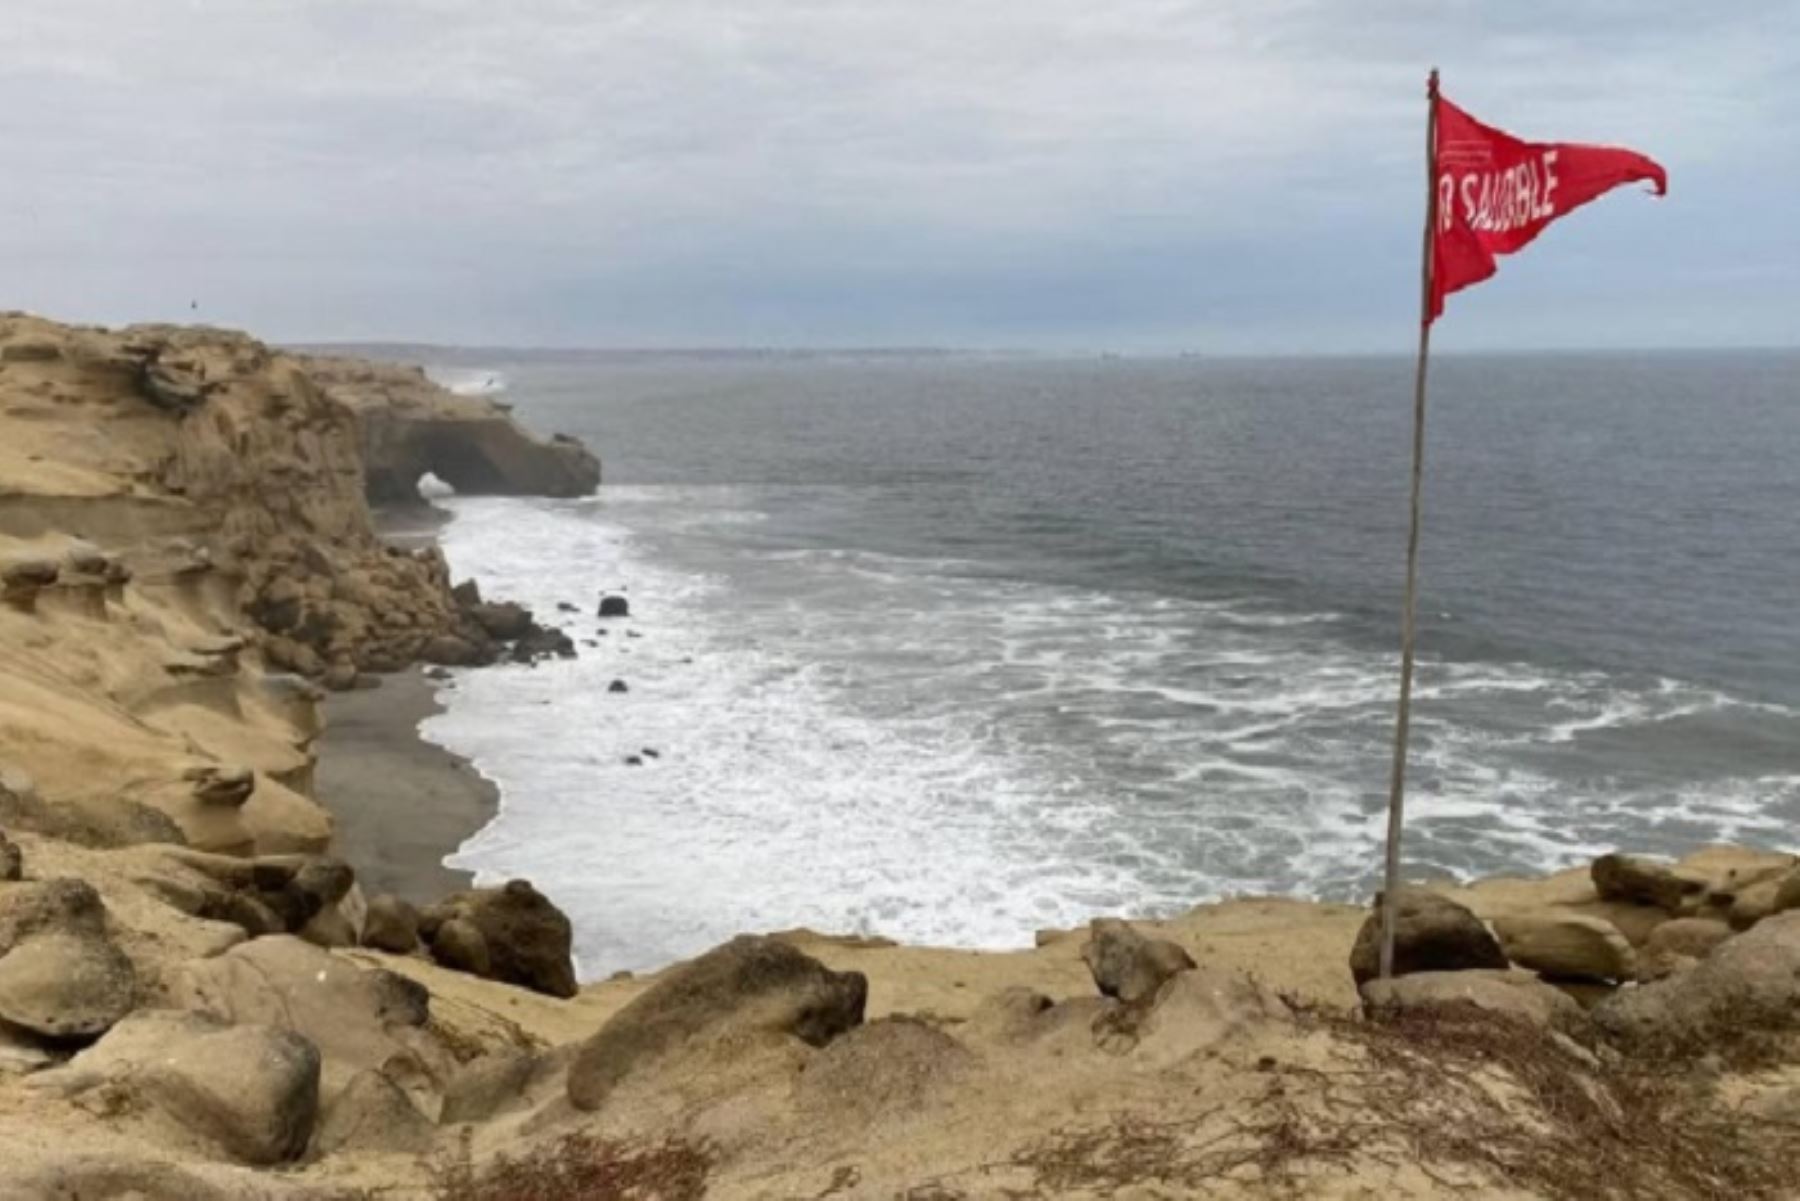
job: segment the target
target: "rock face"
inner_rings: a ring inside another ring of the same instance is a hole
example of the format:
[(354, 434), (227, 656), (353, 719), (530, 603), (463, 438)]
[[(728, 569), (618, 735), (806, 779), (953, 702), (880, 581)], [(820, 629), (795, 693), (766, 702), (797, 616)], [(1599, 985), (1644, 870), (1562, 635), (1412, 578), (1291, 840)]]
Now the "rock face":
[(572, 932), (566, 915), (525, 880), (515, 880), (498, 889), (477, 889), (455, 894), (427, 908), (420, 917), (419, 932), (432, 956), (448, 966), (558, 997), (572, 997), (577, 989), (571, 956)]
[(35, 883), (17, 883), (0, 888), (0, 1020), (39, 1034), (60, 1039), (90, 1037), (104, 1032), (128, 1013), (137, 999), (133, 966), (106, 934), (104, 905), (90, 884), (73, 878)]
[(568, 1073), (568, 1096), (577, 1109), (597, 1110), (617, 1086), (631, 1074), (705, 1038), (757, 1032), (790, 1035), (814, 1046), (823, 1046), (839, 1034), (862, 1023), (868, 984), (861, 972), (834, 972), (785, 942), (766, 937), (741, 936), (672, 971), (620, 1011), (583, 1045)]
[(313, 1129), (319, 1102), (320, 1057), (310, 1042), (291, 1032), (250, 1025), (228, 1026), (197, 1014), (165, 1010), (140, 1010), (119, 1024), (93, 1047), (77, 1056), (66, 1068), (33, 1077), (33, 1085), (76, 1095), (104, 1084), (134, 1095), (247, 1164), (269, 1165), (294, 1159), (304, 1151)]
[(313, 357), (306, 360), (309, 371), (333, 398), (356, 413), (360, 426), (369, 497), (373, 503), (417, 502), (419, 479), (429, 471), (463, 495), (523, 495), (574, 497), (592, 493), (601, 479), (600, 462), (577, 441), (559, 434), (543, 442), (524, 431), (502, 407), (487, 399), (457, 395), (432, 383), (419, 368), (392, 366), (356, 360)]
[[(1506, 968), (1509, 962), (1491, 933), (1469, 909), (1427, 889), (1405, 885), (1399, 890), (1396, 905), (1394, 974), (1398, 976), (1411, 973)], [(1359, 985), (1378, 976), (1381, 935), (1381, 907), (1377, 903), (1359, 931), (1350, 956), (1351, 973)]]
[(1576, 1001), (1558, 989), (1522, 973), (1491, 970), (1423, 972), (1387, 980), (1372, 979), (1360, 988), (1366, 1005), (1372, 1011), (1417, 1009), (1464, 1005), (1521, 1018), (1533, 1024), (1566, 1032), (1587, 1026), (1586, 1013)]
[(1632, 989), (1623, 990), (1593, 1009), (1592, 1016), (1602, 1028), (1627, 1041), (1682, 1043), (1761, 1028), (1791, 1029), (1800, 1023), (1800, 912), (1789, 912), (1766, 919), (1751, 930), (1721, 942), (1689, 971)]
[(1195, 962), (1181, 946), (1169, 940), (1147, 938), (1119, 919), (1100, 918), (1091, 923), (1089, 941), (1082, 947), (1082, 955), (1101, 994), (1129, 1003), (1146, 1002), (1173, 974), (1195, 968)]
[(1636, 975), (1636, 954), (1622, 933), (1610, 923), (1597, 917), (1546, 910), (1538, 913), (1505, 916), (1495, 919), (1494, 928), (1505, 956), (1515, 964), (1554, 978), (1577, 980), (1625, 981)]

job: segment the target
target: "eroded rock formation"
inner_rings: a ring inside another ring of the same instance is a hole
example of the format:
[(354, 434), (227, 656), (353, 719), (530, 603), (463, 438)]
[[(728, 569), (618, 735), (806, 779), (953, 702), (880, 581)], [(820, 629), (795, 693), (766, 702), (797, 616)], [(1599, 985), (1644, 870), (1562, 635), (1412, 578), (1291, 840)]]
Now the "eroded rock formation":
[(418, 481), (429, 472), (463, 495), (528, 495), (572, 497), (590, 494), (600, 484), (601, 464), (580, 442), (561, 434), (542, 441), (521, 428), (504, 406), (485, 398), (459, 395), (436, 385), (418, 368), (319, 356), (306, 359), (308, 370), (330, 395), (355, 412), (360, 423), (368, 495), (372, 503), (387, 504), (419, 501)]

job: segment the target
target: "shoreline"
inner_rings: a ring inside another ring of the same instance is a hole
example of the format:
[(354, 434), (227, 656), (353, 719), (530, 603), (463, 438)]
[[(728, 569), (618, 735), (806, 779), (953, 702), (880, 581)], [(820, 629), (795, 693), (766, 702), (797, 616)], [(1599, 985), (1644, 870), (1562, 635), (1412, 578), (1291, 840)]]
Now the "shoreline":
[(472, 887), (473, 873), (445, 867), (444, 860), (492, 819), (499, 807), (499, 788), (463, 758), (425, 739), (418, 728), (423, 719), (441, 711), (435, 683), (416, 668), (383, 677), (379, 688), (334, 694), (325, 703), (326, 725), (317, 747), (316, 795), (334, 817), (333, 850), (353, 867), (367, 897), (391, 893), (422, 907), (448, 894)]

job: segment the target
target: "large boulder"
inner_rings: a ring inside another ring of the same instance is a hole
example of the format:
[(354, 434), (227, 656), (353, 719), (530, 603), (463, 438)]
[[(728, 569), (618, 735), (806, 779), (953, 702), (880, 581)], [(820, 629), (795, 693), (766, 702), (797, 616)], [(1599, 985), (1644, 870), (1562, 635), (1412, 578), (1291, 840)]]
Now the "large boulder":
[(1696, 874), (1684, 872), (1673, 866), (1648, 858), (1620, 853), (1611, 853), (1595, 859), (1590, 870), (1591, 879), (1601, 899), (1655, 906), (1673, 915), (1683, 915), (1696, 907), (1707, 888), (1707, 882)]
[(454, 1059), (429, 1028), (429, 992), (417, 982), (385, 969), (365, 968), (292, 936), (270, 936), (247, 941), (219, 955), (182, 964), (172, 972), (167, 991), (176, 1005), (223, 1021), (260, 1024), (298, 1032), (321, 1051), (329, 1083), (334, 1086), (365, 1068), (404, 1063), (412, 1077), (431, 1079), (447, 1077)]
[(834, 972), (787, 943), (774, 938), (745, 935), (667, 972), (650, 988), (618, 1012), (584, 1043), (568, 1073), (568, 1095), (577, 1109), (596, 1110), (622, 1081), (638, 1070), (667, 1059), (689, 1044), (731, 1036), (759, 1033), (791, 1036), (815, 1047), (862, 1023), (868, 984), (861, 972)]
[(1505, 955), (1516, 965), (1554, 978), (1617, 981), (1632, 979), (1636, 972), (1636, 955), (1630, 943), (1614, 925), (1600, 918), (1573, 913), (1547, 910), (1497, 917), (1492, 925)]
[(1721, 942), (1690, 970), (1653, 983), (1620, 991), (1591, 1011), (1600, 1027), (1623, 1040), (1674, 1046), (1692, 1045), (1711, 1038), (1758, 1029), (1790, 1029), (1800, 1025), (1800, 912), (1788, 912), (1768, 918), (1749, 931)]
[(1360, 989), (1367, 1010), (1377, 1014), (1466, 1006), (1521, 1019), (1530, 1024), (1567, 1033), (1577, 1031), (1587, 1026), (1587, 1014), (1577, 1002), (1562, 991), (1525, 973), (1494, 970), (1424, 972), (1386, 980), (1376, 979), (1366, 982)]
[(418, 931), (435, 958), (448, 966), (557, 997), (574, 997), (577, 987), (571, 954), (572, 930), (566, 915), (525, 880), (514, 880), (497, 889), (476, 889), (454, 894), (422, 911)]
[(137, 989), (133, 965), (107, 934), (105, 908), (96, 890), (82, 879), (58, 879), (0, 886), (0, 1020), (44, 1036), (61, 1039), (88, 1038), (100, 1034), (124, 1017), (135, 1004)]
[(202, 1015), (168, 1010), (139, 1010), (115, 1026), (104, 1038), (62, 1068), (31, 1077), (30, 1086), (76, 1096), (103, 1085), (137, 1098), (244, 1163), (267, 1165), (291, 1160), (303, 1153), (312, 1132), (319, 1101), (320, 1057), (311, 1043), (293, 1032), (252, 1025), (228, 1025)]
[[(1509, 963), (1499, 944), (1478, 917), (1467, 908), (1432, 890), (1415, 886), (1401, 886), (1396, 895), (1394, 975), (1405, 975), (1419, 972), (1506, 968)], [(1359, 931), (1350, 956), (1350, 969), (1358, 985), (1378, 977), (1382, 927), (1382, 907), (1379, 899)]]
[(1129, 1003), (1145, 1002), (1174, 974), (1197, 966), (1183, 947), (1169, 940), (1147, 938), (1119, 919), (1097, 918), (1090, 924), (1090, 939), (1083, 945), (1081, 953), (1101, 994)]

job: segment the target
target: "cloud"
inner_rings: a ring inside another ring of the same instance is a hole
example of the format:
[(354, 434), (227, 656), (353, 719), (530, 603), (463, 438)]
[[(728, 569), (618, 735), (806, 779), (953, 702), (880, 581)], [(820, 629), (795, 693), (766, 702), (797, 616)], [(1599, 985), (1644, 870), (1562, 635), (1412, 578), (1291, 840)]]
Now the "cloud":
[[(1785, 215), (1800, 174), (1789, 131), (1800, 114), (1800, 6), (1382, 0), (1354, 5), (1308, 0), (989, 0), (734, 0), (512, 0), (19, 0), (0, 42), (0, 122), (10, 185), (0, 193), (0, 250), (12, 265), (8, 303), (109, 320), (181, 314), (192, 296), (207, 316), (283, 336), (387, 336), (595, 343), (923, 341), (1349, 348), (1402, 343), (1416, 274), (1423, 71), (1435, 61), (1459, 102), (1528, 136), (1620, 141), (1657, 153), (1675, 177), (1667, 205), (1613, 200), (1557, 253), (1606, 252), (1578, 275), (1597, 340), (1617, 341), (1689, 313), (1698, 341), (1775, 330), (1720, 263), (1748, 253), (1762, 272), (1750, 299), (1792, 294), (1800, 269)], [(1573, 257), (1506, 271), (1507, 295), (1479, 300), (1489, 340), (1537, 341), (1571, 326), (1537, 316), (1576, 280)], [(1641, 315), (1645, 281), (1667, 282), (1655, 319)]]

